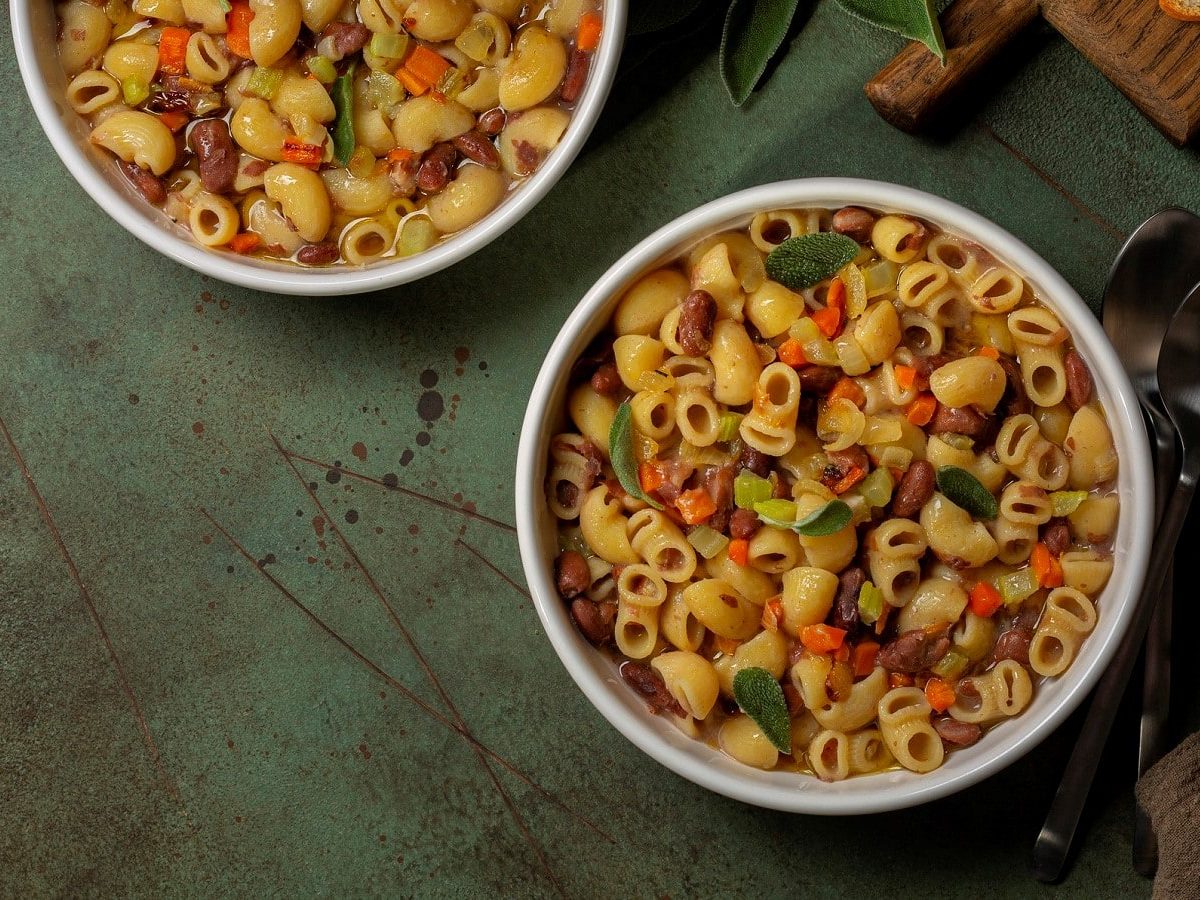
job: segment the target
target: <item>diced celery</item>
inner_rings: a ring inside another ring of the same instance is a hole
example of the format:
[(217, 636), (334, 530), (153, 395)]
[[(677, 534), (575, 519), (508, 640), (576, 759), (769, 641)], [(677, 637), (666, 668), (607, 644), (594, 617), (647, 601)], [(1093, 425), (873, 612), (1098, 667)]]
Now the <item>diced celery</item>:
[(865, 624), (870, 625), (875, 623), (883, 613), (884, 601), (884, 596), (881, 590), (870, 581), (866, 581), (860, 589), (858, 600), (858, 608), (861, 621)]
[(1031, 567), (1000, 576), (996, 581), (996, 585), (1006, 606), (1012, 608), (1018, 605), (1037, 591), (1039, 587), (1038, 578)]
[(426, 216), (417, 216), (407, 220), (402, 227), (396, 249), (398, 256), (410, 256), (428, 249), (437, 241), (439, 235), (431, 220)]
[(381, 71), (373, 71), (367, 78), (367, 94), (371, 104), (386, 114), (390, 116), (396, 105), (403, 101), (405, 97), (405, 89), (399, 80), (389, 73)]
[(931, 671), (940, 678), (947, 679), (955, 679), (964, 671), (969, 662), (968, 657), (951, 649), (936, 663), (931, 667)]
[(698, 553), (706, 559), (711, 559), (717, 556), (729, 543), (729, 539), (709, 526), (699, 525), (692, 529), (687, 536), (688, 541)]
[(202, 93), (190, 93), (192, 112), (197, 116), (205, 116), (224, 106), (224, 100), (222, 95), (215, 92), (206, 92)]
[(455, 47), (472, 60), (478, 63), (483, 63), (495, 52), (499, 37), (486, 16), (478, 17), (463, 30), (455, 40)]
[(722, 414), (720, 419), (719, 426), (718, 440), (722, 442), (727, 442), (732, 440), (738, 435), (740, 426), (743, 416), (739, 414), (727, 411)]
[(408, 50), (409, 42), (409, 35), (405, 32), (394, 34), (376, 32), (371, 38), (368, 49), (373, 55), (384, 58), (396, 60), (403, 59)]
[(243, 93), (266, 100), (271, 100), (274, 96), (283, 81), (283, 72), (269, 67), (256, 67), (253, 72)]
[(1060, 517), (1067, 516), (1076, 511), (1088, 495), (1088, 491), (1055, 491), (1049, 495), (1052, 505), (1053, 516)]
[(766, 520), (771, 520), (789, 524), (796, 521), (797, 508), (794, 501), (779, 499), (768, 499), (754, 504), (753, 510)]
[(972, 451), (974, 444), (973, 439), (966, 435), (954, 433), (944, 433), (939, 435), (942, 441), (955, 449), (965, 451)]
[(435, 85), (434, 90), (450, 99), (456, 98), (466, 86), (466, 76), (463, 70), (458, 68), (451, 68), (446, 70)]
[(891, 498), (894, 487), (894, 483), (891, 473), (885, 468), (876, 468), (861, 482), (858, 488), (860, 494), (871, 507), (880, 508), (885, 507)]
[(329, 85), (333, 83), (337, 77), (337, 71), (332, 61), (324, 56), (316, 55), (312, 55), (306, 61), (306, 66), (311, 74), (322, 84)]
[(142, 79), (135, 77), (131, 77), (123, 80), (122, 85), (122, 92), (125, 103), (130, 106), (137, 106), (144, 102), (149, 96), (149, 85)]
[(756, 504), (769, 500), (772, 495), (772, 486), (769, 480), (760, 477), (748, 471), (743, 470), (734, 480), (734, 500), (736, 507), (744, 509), (754, 509)]

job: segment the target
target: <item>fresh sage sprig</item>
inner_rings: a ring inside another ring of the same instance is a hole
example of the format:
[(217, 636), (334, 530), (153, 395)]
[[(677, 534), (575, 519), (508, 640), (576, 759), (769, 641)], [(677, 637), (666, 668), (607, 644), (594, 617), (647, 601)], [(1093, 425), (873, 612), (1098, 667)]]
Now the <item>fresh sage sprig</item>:
[(860, 252), (860, 247), (852, 238), (832, 232), (818, 232), (787, 239), (769, 253), (766, 262), (766, 273), (774, 280), (795, 291), (803, 290), (831, 277), (847, 265)]
[(779, 501), (769, 500), (754, 504), (754, 509), (759, 518), (769, 526), (781, 529), (790, 530), (807, 537), (818, 537), (830, 535), (842, 530), (849, 524), (853, 516), (851, 508), (842, 500), (832, 500), (803, 518), (795, 521), (789, 521), (772, 514), (776, 511), (771, 504), (780, 503), (787, 504), (794, 509), (792, 501)]
[(946, 49), (933, 0), (836, 0), (842, 7), (853, 15), (871, 24), (925, 44), (944, 65)]
[(633, 450), (633, 430), (630, 405), (627, 400), (619, 406), (610, 429), (609, 440), (610, 461), (618, 480), (625, 491), (632, 496), (647, 503), (654, 508), (661, 510), (663, 506), (648, 496), (641, 487), (636, 459)]
[(733, 680), (734, 697), (739, 706), (761, 729), (770, 742), (782, 753), (791, 753), (791, 730), (786, 700), (778, 681), (765, 669), (758, 667), (750, 667), (738, 671)]
[(950, 500), (976, 518), (988, 520), (995, 519), (999, 513), (998, 502), (992, 493), (971, 473), (961, 468), (953, 466), (942, 466), (937, 470), (936, 479), (939, 490)]

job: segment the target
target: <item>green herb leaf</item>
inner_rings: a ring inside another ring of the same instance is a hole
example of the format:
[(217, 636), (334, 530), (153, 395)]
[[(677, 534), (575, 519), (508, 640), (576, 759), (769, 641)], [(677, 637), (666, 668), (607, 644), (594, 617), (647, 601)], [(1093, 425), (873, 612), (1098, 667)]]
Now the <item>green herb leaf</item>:
[(638, 468), (633, 451), (633, 430), (630, 405), (627, 400), (619, 406), (610, 429), (609, 440), (609, 448), (610, 460), (616, 475), (624, 490), (632, 496), (647, 503), (656, 509), (663, 509), (662, 505), (653, 500), (642, 490), (638, 474)]
[(791, 753), (790, 721), (785, 697), (777, 680), (765, 668), (751, 667), (738, 671), (734, 678), (733, 687), (734, 696), (740, 708), (757, 723), (767, 738), (781, 753)]
[(743, 104), (762, 78), (770, 62), (784, 43), (799, 4), (799, 0), (733, 0), (726, 15), (720, 49), (720, 70), (723, 81), (733, 103), (738, 107)]
[(954, 503), (975, 517), (988, 520), (997, 518), (999, 512), (998, 503), (994, 495), (983, 486), (970, 472), (955, 466), (941, 466), (937, 472), (937, 484), (940, 491)]
[[(794, 510), (794, 502), (782, 500), (771, 500), (754, 504), (754, 509), (764, 523), (772, 527), (791, 530), (803, 536), (816, 537), (825, 536), (836, 533), (848, 525), (853, 516), (851, 508), (842, 500), (833, 500), (799, 520), (791, 521), (781, 518), (778, 511), (783, 509), (782, 504), (787, 504)], [(778, 508), (771, 505), (779, 504)]]
[(923, 43), (945, 64), (946, 50), (933, 0), (836, 0), (840, 5), (853, 15), (868, 23)]
[(353, 124), (353, 77), (356, 64), (351, 62), (350, 68), (341, 76), (335, 80), (331, 93), (336, 112), (336, 117), (332, 131), (335, 158), (343, 166), (347, 166), (356, 146), (356, 141)]
[(769, 253), (766, 262), (767, 273), (774, 280), (793, 290), (803, 290), (831, 277), (853, 260), (860, 250), (859, 245), (851, 238), (831, 232), (821, 232), (789, 238)]

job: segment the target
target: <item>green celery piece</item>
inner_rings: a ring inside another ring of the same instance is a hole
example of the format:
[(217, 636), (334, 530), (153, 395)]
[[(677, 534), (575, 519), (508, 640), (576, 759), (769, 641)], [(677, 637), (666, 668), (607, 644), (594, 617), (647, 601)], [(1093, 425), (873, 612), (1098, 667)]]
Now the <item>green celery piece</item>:
[(356, 63), (352, 63), (347, 71), (335, 80), (331, 93), (336, 112), (336, 117), (332, 131), (335, 158), (343, 166), (347, 166), (356, 146), (356, 141), (353, 124), (353, 79)]
[(762, 729), (763, 733), (781, 753), (791, 753), (790, 721), (786, 700), (778, 681), (765, 669), (758, 667), (750, 667), (738, 671), (733, 682), (734, 697), (741, 709)]
[(944, 65), (946, 50), (933, 0), (836, 0), (847, 12), (870, 24), (893, 32), (925, 44)]
[(1060, 517), (1067, 516), (1075, 512), (1088, 496), (1088, 491), (1056, 491), (1049, 494), (1052, 505), (1053, 516)]
[(772, 487), (769, 481), (756, 475), (744, 469), (736, 478), (734, 482), (734, 498), (735, 506), (744, 509), (754, 509), (757, 504), (770, 499), (772, 492)]
[(865, 581), (860, 589), (857, 605), (862, 623), (869, 625), (874, 624), (883, 613), (884, 596), (881, 590), (870, 581)]
[(794, 520), (796, 507), (793, 501), (781, 500), (769, 500), (754, 505), (754, 509), (762, 521), (769, 526), (782, 529), (789, 529), (803, 536), (816, 537), (834, 534), (847, 526), (853, 517), (853, 510), (842, 500), (833, 500), (799, 520)]
[(784, 44), (799, 5), (799, 0), (732, 0), (724, 24), (720, 48), (720, 74), (733, 105), (741, 106), (761, 80), (770, 62)]
[(643, 491), (638, 474), (638, 468), (633, 451), (633, 428), (631, 420), (631, 408), (629, 402), (625, 401), (619, 406), (610, 429), (609, 442), (610, 461), (621, 485), (627, 493), (659, 510), (663, 509), (662, 505), (654, 501)]
[(737, 437), (741, 421), (744, 417), (740, 414), (727, 411), (721, 415), (720, 422), (720, 428), (718, 436), (718, 440), (722, 442), (728, 442)]
[(803, 290), (833, 276), (856, 257), (860, 249), (859, 245), (849, 237), (831, 232), (820, 232), (790, 238), (771, 251), (766, 260), (766, 272), (772, 279), (795, 291)]

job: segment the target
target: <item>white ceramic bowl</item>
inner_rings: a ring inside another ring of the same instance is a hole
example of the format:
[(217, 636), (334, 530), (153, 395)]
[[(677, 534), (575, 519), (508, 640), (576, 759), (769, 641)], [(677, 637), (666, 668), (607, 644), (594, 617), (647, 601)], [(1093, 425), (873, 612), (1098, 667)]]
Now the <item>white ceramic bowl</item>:
[[(781, 182), (746, 190), (700, 207), (655, 232), (613, 265), (578, 304), (550, 349), (534, 386), (522, 430), (516, 470), (516, 518), (525, 575), (542, 623), (563, 664), (596, 708), (625, 736), (653, 758), (685, 778), (728, 797), (764, 807), (813, 814), (856, 814), (898, 809), (934, 800), (974, 784), (1003, 768), (1037, 745), (1081, 703), (1106, 667), (1128, 625), (1147, 562), (1151, 535), (1153, 489), (1147, 438), (1132, 387), (1097, 320), (1067, 282), (1029, 248), (998, 226), (948, 200), (904, 187), (863, 180), (825, 178)], [(555, 590), (552, 564), (557, 551), (554, 522), (543, 497), (548, 441), (566, 425), (563, 407), (569, 371), (575, 359), (608, 320), (623, 289), (641, 273), (672, 259), (699, 237), (744, 224), (758, 211), (798, 207), (836, 208), (850, 204), (913, 214), (980, 243), (1028, 279), (1045, 303), (1061, 317), (1090, 366), (1101, 402), (1107, 411), (1120, 458), (1119, 490), (1121, 509), (1113, 576), (1098, 602), (1099, 623), (1066, 673), (1037, 687), (1035, 699), (1022, 714), (987, 731), (978, 744), (949, 754), (944, 765), (928, 775), (895, 770), (831, 784), (790, 772), (764, 772), (741, 764), (702, 742), (686, 737), (661, 717), (648, 714), (645, 705), (621, 679), (611, 659), (594, 649), (576, 630)]]
[(28, 96), (42, 127), (66, 167), (97, 204), (130, 233), (163, 254), (195, 270), (233, 284), (270, 292), (320, 296), (359, 293), (387, 288), (430, 275), (465, 258), (501, 235), (527, 213), (560, 179), (583, 146), (599, 116), (616, 73), (625, 27), (627, 0), (605, 0), (601, 44), (594, 56), (588, 80), (562, 141), (538, 169), (495, 210), (477, 224), (450, 237), (424, 253), (363, 268), (345, 267), (311, 268), (238, 256), (230, 252), (205, 250), (158, 209), (149, 205), (132, 189), (110, 160), (88, 144), (88, 125), (64, 102), (65, 77), (56, 57), (56, 20), (53, 2), (10, 0), (10, 15), (17, 58)]

